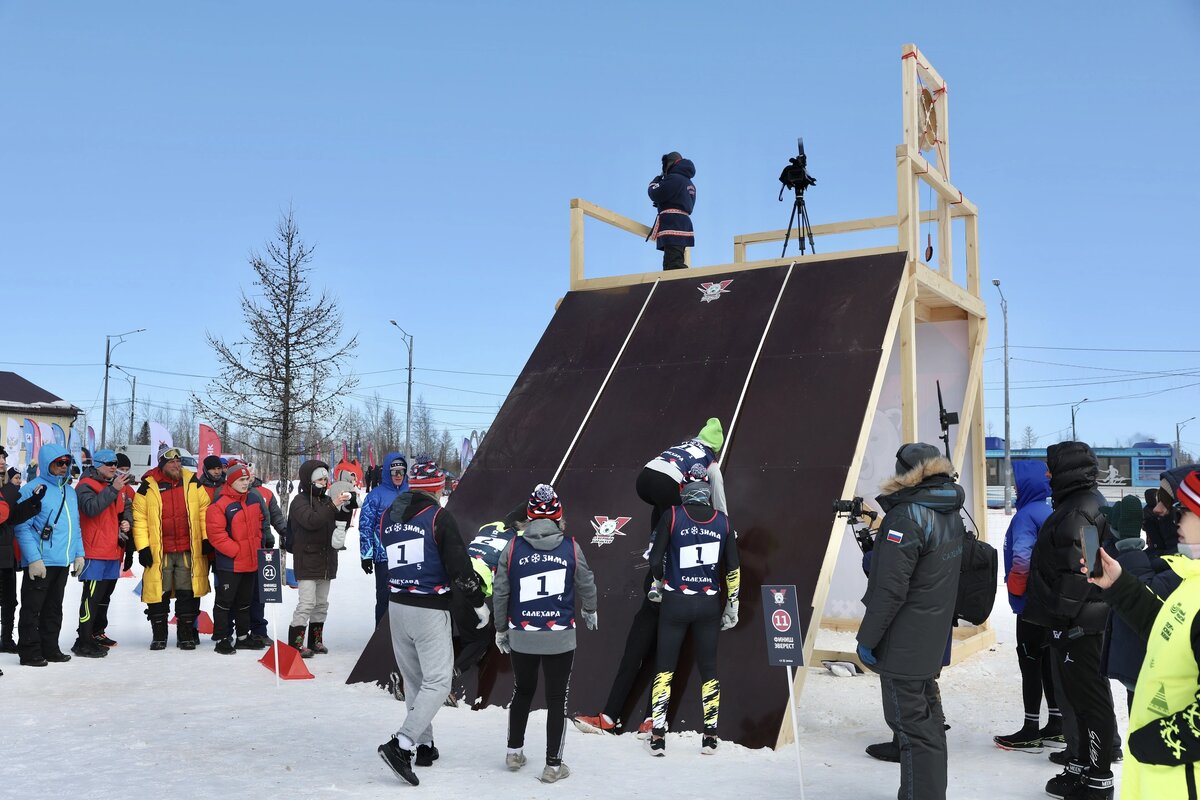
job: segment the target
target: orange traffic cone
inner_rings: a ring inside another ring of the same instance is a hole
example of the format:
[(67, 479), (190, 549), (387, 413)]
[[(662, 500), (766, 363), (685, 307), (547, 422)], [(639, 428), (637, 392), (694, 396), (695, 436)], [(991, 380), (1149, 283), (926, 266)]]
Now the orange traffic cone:
[(310, 679), (315, 678), (305, 665), (297, 649), (280, 641), (276, 640), (258, 662), (274, 673), (275, 669), (275, 650), (278, 649), (279, 677), (285, 680)]

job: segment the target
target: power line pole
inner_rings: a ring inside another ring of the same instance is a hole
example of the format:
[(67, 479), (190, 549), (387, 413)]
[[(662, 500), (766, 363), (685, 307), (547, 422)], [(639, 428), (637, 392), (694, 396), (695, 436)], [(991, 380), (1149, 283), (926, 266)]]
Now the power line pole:
[(1013, 478), (1011, 456), (1009, 375), (1009, 355), (1007, 309), (1007, 302), (1000, 287), (1000, 279), (993, 279), (993, 284), (1000, 294), (1003, 318), (1004, 338), (1004, 451), (1004, 506), (1005, 514), (1011, 516), (1013, 512), (1012, 492), (1013, 486)]
[(1076, 431), (1076, 413), (1078, 408), (1088, 401), (1088, 398), (1085, 398), (1077, 403), (1076, 403), (1071, 406), (1071, 417), (1072, 441), (1078, 441)]
[[(107, 447), (106, 433), (109, 387), (109, 376), (111, 365), (111, 352), (124, 341), (124, 337), (136, 333), (145, 331), (145, 329), (138, 329), (124, 333), (111, 335), (106, 335), (105, 367), (103, 397), (102, 420), (102, 425), (100, 441), (100, 448)], [(119, 339), (115, 346), (110, 343), (113, 338)]]
[(405, 454), (410, 463), (414, 456), (411, 449), (411, 440), (412, 382), (412, 365), (414, 340), (413, 336), (400, 327), (394, 318), (388, 321), (400, 331), (408, 351), (406, 423)]
[(1196, 419), (1196, 417), (1194, 416), (1181, 422), (1177, 422), (1175, 426), (1176, 430), (1174, 457), (1176, 462), (1175, 465), (1178, 466), (1179, 456), (1181, 449), (1181, 445), (1180, 436), (1182, 428), (1186, 426), (1187, 423)]

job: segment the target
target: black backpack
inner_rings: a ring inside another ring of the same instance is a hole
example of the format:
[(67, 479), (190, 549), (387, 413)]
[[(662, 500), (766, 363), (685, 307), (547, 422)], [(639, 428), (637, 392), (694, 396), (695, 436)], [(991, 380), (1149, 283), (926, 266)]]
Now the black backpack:
[(993, 546), (978, 539), (974, 532), (967, 530), (964, 535), (962, 558), (955, 609), (955, 618), (963, 620), (973, 625), (981, 625), (990, 617), (997, 592), (998, 570), (998, 554)]

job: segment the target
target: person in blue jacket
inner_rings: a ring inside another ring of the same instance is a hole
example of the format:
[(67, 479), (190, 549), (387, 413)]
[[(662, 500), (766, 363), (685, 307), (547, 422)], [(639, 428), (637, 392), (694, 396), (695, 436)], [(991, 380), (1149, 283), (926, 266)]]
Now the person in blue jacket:
[[(1033, 548), (1042, 525), (1052, 512), (1049, 502), (1051, 491), (1046, 464), (1040, 461), (1021, 460), (1012, 462), (1017, 508), (1006, 533), (1004, 543), (1005, 577), (1010, 605), (1016, 616), (1016, 647), (1021, 675), (1024, 710), (1024, 722), (1021, 729), (1014, 734), (994, 737), (995, 744), (1002, 749), (1039, 753), (1046, 746), (1064, 746), (1061, 714), (1056, 702), (1050, 670), (1050, 660), (1045, 657), (1049, 629), (1026, 621), (1022, 616)], [(1043, 694), (1046, 699), (1049, 715), (1047, 726), (1040, 728), (1040, 709)]]
[(16, 527), (15, 534), (20, 547), (25, 576), (21, 588), (18, 649), (21, 665), (46, 666), (48, 662), (67, 662), (72, 657), (62, 652), (58, 642), (62, 621), (63, 598), (69, 570), (72, 576), (79, 576), (85, 565), (84, 548), (80, 530), (79, 512), (75, 489), (70, 486), (70, 469), (73, 459), (66, 448), (56, 444), (45, 444), (38, 451), (39, 475), (21, 488), (21, 501), (42, 491), (41, 511)]
[(369, 575), (374, 574), (376, 589), (375, 620), (377, 625), (387, 612), (389, 599), (388, 572), (386, 568), (387, 556), (380, 539), (381, 519), (399, 495), (409, 490), (407, 475), (407, 461), (400, 452), (388, 452), (381, 465), (384, 472), (380, 485), (369, 492), (361, 507), (358, 524), (361, 565), (364, 572)]
[(662, 156), (662, 172), (649, 183), (648, 193), (657, 213), (650, 236), (655, 239), (657, 249), (663, 252), (663, 270), (686, 269), (685, 248), (694, 246), (694, 233), (690, 215), (694, 208), (696, 192), (692, 179), (697, 173), (693, 162), (682, 157), (680, 153), (674, 151)]

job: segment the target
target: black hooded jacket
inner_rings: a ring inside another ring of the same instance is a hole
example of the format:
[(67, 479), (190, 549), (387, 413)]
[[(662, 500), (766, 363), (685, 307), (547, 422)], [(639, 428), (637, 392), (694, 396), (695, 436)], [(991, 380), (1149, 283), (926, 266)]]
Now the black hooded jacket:
[(23, 502), (19, 501), (20, 488), (6, 481), (0, 490), (0, 494), (9, 507), (9, 516), (0, 526), (0, 569), (13, 569), (16, 565), (14, 551), (14, 534), (15, 526), (28, 520), (40, 513), (41, 507), (41, 495), (32, 495)]
[(1106, 627), (1108, 609), (1100, 598), (1100, 589), (1089, 583), (1081, 571), (1083, 552), (1081, 541), (1082, 528), (1090, 524), (1097, 528), (1100, 544), (1106, 543), (1112, 538), (1107, 519), (1101, 514), (1097, 488), (1098, 461), (1090, 447), (1084, 443), (1067, 441), (1047, 448), (1047, 463), (1051, 478), (1053, 512), (1042, 525), (1032, 552), (1030, 575), (1023, 618), (1040, 626), (1069, 632), (1076, 629), (1086, 634), (1103, 634)]
[[(484, 604), (483, 590), (454, 517), (444, 510), (436, 515), (434, 526), (434, 537), (445, 572), (451, 581), (452, 591), (460, 596), (474, 609)], [(396, 497), (386, 514), (391, 521), (398, 523), (406, 522), (422, 511), (438, 502), (431, 494), (417, 491), (404, 491)], [(450, 595), (422, 595), (393, 591), (390, 595), (390, 602), (407, 605), (444, 610), (450, 609)]]
[(290, 504), (287, 524), (291, 532), (296, 580), (330, 580), (336, 578), (338, 561), (332, 542), (337, 510), (325, 489), (319, 489), (312, 484), (312, 474), (319, 467), (329, 469), (323, 461), (309, 460), (300, 465), (299, 472), (299, 491)]
[(886, 513), (876, 537), (867, 591), (862, 600), (867, 609), (856, 639), (873, 651), (878, 663), (872, 668), (882, 676), (923, 681), (939, 674), (953, 621), (965, 532), (960, 513), (965, 497), (963, 489), (949, 477), (950, 462), (940, 457), (923, 463), (883, 486), (885, 493), (876, 499)]
[(690, 215), (694, 209), (696, 190), (692, 180), (696, 173), (694, 163), (687, 159), (680, 159), (668, 167), (664, 175), (656, 176), (649, 185), (648, 194), (658, 213), (653, 231), (657, 249), (662, 250), (667, 246), (692, 247), (695, 240)]

